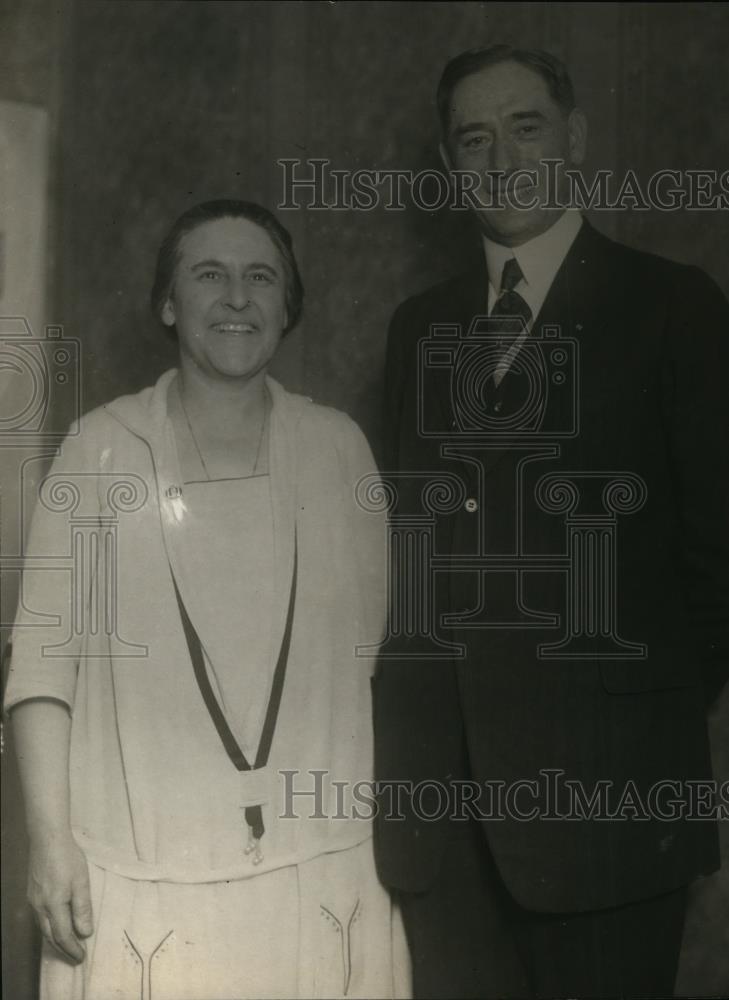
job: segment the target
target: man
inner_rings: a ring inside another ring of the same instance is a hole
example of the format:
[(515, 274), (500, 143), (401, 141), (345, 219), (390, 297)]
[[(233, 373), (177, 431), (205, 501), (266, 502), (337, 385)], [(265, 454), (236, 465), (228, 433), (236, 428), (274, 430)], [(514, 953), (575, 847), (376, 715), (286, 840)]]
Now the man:
[[(720, 866), (710, 798), (706, 706), (725, 678), (729, 649), (729, 305), (701, 271), (629, 249), (602, 236), (575, 210), (564, 210), (547, 182), (554, 159), (576, 168), (584, 155), (587, 128), (564, 66), (545, 53), (499, 46), (458, 56), (446, 68), (437, 91), (447, 168), (479, 172), (476, 213), (485, 252), (470, 271), (401, 304), (391, 323), (386, 371), (389, 463), (398, 496), (391, 523), (396, 554), (398, 525), (431, 531), (428, 578), (413, 579), (413, 559), (397, 567), (393, 622), (374, 683), (377, 776), (382, 783), (378, 829), (379, 868), (383, 880), (399, 893), (412, 954), (416, 997), (669, 995), (673, 992), (689, 882)], [(430, 621), (415, 628), (402, 606), (426, 586), (434, 604)], [(423, 794), (400, 795), (394, 807), (392, 789), (404, 781)], [(450, 806), (443, 811), (434, 788), (448, 789)], [(433, 503), (439, 482), (452, 501)]]

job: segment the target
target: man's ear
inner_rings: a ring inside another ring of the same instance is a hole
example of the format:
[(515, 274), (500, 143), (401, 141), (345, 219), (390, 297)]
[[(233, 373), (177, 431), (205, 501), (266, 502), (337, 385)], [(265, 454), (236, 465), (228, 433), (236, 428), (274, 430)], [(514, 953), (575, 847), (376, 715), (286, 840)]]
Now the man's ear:
[(450, 172), (454, 169), (447, 146), (443, 140), (439, 144), (439, 153), (442, 161), (447, 171)]
[(165, 302), (161, 312), (161, 317), (164, 324), (169, 327), (175, 326), (175, 317), (174, 308), (171, 300), (169, 297)]
[(568, 131), (570, 158), (571, 163), (575, 165), (579, 165), (583, 162), (586, 151), (587, 129), (587, 119), (583, 112), (578, 108), (574, 108), (570, 113), (567, 124)]

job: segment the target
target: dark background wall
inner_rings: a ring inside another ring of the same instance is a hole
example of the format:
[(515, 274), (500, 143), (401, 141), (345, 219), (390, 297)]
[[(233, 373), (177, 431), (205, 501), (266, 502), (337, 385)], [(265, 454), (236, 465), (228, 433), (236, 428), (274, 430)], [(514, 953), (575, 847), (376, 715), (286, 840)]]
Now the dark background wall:
[[(0, 98), (42, 104), (51, 112), (53, 143), (50, 199), (49, 320), (82, 341), (84, 409), (148, 384), (175, 361), (174, 348), (151, 319), (146, 305), (156, 248), (170, 221), (188, 206), (211, 197), (244, 197), (275, 207), (282, 199), (280, 158), (327, 158), (335, 169), (436, 168), (437, 133), (432, 96), (443, 63), (461, 49), (499, 41), (546, 48), (567, 61), (591, 127), (589, 168), (634, 169), (643, 181), (657, 169), (725, 169), (729, 161), (727, 54), (729, 47), (729, 11), (725, 4), (503, 3), (235, 3), (17, 0), (3, 5), (0, 26)], [(377, 444), (380, 427), (379, 397), (387, 320), (400, 299), (455, 270), (472, 236), (462, 214), (376, 211), (370, 212), (281, 212), (294, 237), (307, 291), (305, 318), (276, 359), (275, 372), (287, 386), (350, 412)], [(597, 226), (620, 240), (704, 267), (729, 294), (729, 212), (631, 212), (593, 214)], [(18, 1000), (34, 996), (34, 938), (23, 902), (23, 832), (13, 760), (8, 761), (5, 789), (6, 880), (4, 994)], [(721, 994), (729, 987), (729, 960), (724, 927), (729, 898), (727, 878), (717, 875), (695, 888), (678, 985), (683, 994)], [(729, 752), (718, 738), (727, 710), (714, 720), (717, 772), (729, 777)]]

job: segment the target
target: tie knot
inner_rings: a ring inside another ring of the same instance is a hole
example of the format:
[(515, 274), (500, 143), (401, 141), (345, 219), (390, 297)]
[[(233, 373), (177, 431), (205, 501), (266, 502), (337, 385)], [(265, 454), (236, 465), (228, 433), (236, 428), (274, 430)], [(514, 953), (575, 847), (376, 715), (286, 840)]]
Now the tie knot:
[(512, 257), (505, 262), (503, 269), (501, 281), (501, 292), (511, 292), (519, 282), (524, 277), (516, 258)]

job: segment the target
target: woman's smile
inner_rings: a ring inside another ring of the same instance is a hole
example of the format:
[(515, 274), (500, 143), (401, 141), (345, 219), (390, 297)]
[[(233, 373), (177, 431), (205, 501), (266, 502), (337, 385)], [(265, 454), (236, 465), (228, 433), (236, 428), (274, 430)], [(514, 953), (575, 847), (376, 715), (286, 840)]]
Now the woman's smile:
[(257, 324), (246, 321), (241, 323), (223, 322), (219, 322), (212, 324), (212, 328), (217, 332), (227, 334), (254, 334), (259, 332), (259, 328)]

